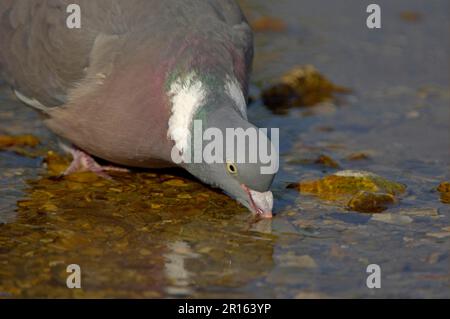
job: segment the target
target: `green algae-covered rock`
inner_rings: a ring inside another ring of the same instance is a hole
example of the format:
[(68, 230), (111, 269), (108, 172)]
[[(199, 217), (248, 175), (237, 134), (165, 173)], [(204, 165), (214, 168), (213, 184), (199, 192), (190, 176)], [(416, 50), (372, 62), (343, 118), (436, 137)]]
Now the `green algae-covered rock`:
[(37, 146), (40, 142), (38, 138), (31, 135), (10, 136), (6, 135), (0, 135), (0, 149), (9, 147), (18, 146), (22, 146), (33, 147)]
[(296, 188), (302, 193), (309, 194), (313, 194), (324, 200), (335, 202), (339, 205), (343, 205), (352, 210), (363, 212), (375, 213), (383, 211), (390, 205), (395, 204), (397, 196), (405, 192), (406, 186), (400, 183), (394, 182), (375, 174), (369, 172), (363, 171), (344, 170), (317, 180), (304, 181), (299, 183), (290, 185), (291, 188)]
[(349, 200), (348, 204), (348, 208), (355, 211), (361, 212), (372, 213), (376, 213), (381, 212), (387, 209), (391, 205), (392, 205), (397, 201), (393, 195), (385, 193), (378, 193), (372, 192), (360, 191)]
[(441, 202), (447, 204), (449, 204), (450, 202), (450, 182), (443, 182), (438, 186), (437, 190), (440, 192), (441, 196)]

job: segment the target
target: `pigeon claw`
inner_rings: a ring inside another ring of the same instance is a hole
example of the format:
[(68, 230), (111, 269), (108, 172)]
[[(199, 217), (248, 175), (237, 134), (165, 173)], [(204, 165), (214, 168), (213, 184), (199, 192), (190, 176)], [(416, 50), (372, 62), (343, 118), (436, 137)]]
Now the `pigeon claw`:
[(109, 166), (103, 166), (99, 164), (88, 154), (78, 149), (72, 148), (66, 146), (63, 148), (72, 155), (73, 159), (70, 165), (62, 174), (62, 176), (67, 176), (79, 172), (91, 172), (95, 174), (100, 177), (110, 180), (113, 179), (105, 172), (129, 172), (129, 169), (107, 165)]

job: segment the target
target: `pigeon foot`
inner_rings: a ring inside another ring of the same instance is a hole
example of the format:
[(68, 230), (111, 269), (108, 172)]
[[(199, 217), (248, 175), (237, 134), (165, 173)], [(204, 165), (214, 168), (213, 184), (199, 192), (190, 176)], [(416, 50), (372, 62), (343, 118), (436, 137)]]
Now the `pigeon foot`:
[(103, 166), (99, 164), (88, 154), (78, 149), (70, 147), (64, 145), (63, 148), (72, 155), (73, 159), (69, 167), (63, 172), (62, 176), (70, 175), (74, 173), (81, 172), (91, 172), (95, 174), (100, 177), (110, 180), (113, 179), (105, 172), (129, 172), (129, 170), (125, 168), (116, 167), (111, 165)]

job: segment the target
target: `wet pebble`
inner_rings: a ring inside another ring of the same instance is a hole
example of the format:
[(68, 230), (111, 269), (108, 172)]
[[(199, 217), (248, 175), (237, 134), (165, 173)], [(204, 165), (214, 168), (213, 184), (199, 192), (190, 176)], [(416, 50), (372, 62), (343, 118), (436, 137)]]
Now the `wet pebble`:
[(265, 105), (271, 109), (275, 113), (284, 114), (287, 109), (294, 107), (305, 107), (319, 105), (328, 102), (332, 103), (337, 101), (336, 93), (350, 93), (349, 89), (334, 84), (319, 72), (316, 68), (311, 65), (305, 65), (303, 66), (297, 66), (283, 76), (280, 82), (264, 90), (262, 94), (262, 98)]
[(408, 224), (413, 222), (413, 220), (411, 217), (397, 214), (387, 213), (379, 213), (381, 214), (376, 214), (372, 216), (371, 220), (374, 221), (392, 224)]

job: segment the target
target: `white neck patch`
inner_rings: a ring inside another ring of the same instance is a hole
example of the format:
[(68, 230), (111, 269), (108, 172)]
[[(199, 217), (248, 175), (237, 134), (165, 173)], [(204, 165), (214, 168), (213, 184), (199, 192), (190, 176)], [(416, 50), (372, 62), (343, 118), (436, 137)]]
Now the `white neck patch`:
[(171, 84), (169, 94), (172, 104), (172, 114), (169, 121), (168, 137), (175, 142), (175, 146), (181, 153), (185, 152), (188, 148), (191, 137), (190, 128), (194, 114), (195, 114), (199, 107), (201, 107), (206, 97), (207, 93), (203, 83), (198, 78), (194, 71), (187, 76), (178, 78)]
[[(194, 116), (198, 109), (204, 105), (208, 92), (206, 87), (199, 79), (194, 71), (185, 76), (177, 78), (171, 85), (168, 93), (172, 103), (171, 116), (169, 120), (168, 137), (175, 142), (175, 146), (182, 155), (188, 149), (191, 138), (191, 134), (190, 129)], [(246, 120), (247, 118), (247, 105), (240, 85), (235, 78), (228, 76), (226, 79), (224, 88), (225, 92), (235, 103), (239, 111)]]
[(236, 79), (232, 77), (228, 76), (227, 77), (225, 85), (225, 90), (227, 94), (236, 104), (240, 112), (244, 118), (245, 119), (247, 119), (247, 104), (243, 93), (240, 85)]

